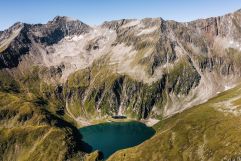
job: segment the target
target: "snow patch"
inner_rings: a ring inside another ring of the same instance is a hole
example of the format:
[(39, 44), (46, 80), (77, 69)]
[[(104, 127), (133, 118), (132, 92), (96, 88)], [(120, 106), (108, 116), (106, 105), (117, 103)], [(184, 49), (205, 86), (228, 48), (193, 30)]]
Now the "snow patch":
[[(53, 66), (58, 66), (63, 64), (65, 66), (61, 80), (65, 81), (69, 75), (70, 74), (80, 69), (82, 69), (92, 65), (93, 61), (108, 53), (111, 47), (111, 44), (115, 41), (116, 37), (116, 34), (113, 30), (111, 33), (109, 29), (104, 29), (96, 27), (93, 32), (88, 33), (83, 35), (77, 35), (71, 36), (73, 37), (68, 36), (63, 39), (57, 44), (47, 47), (48, 52), (43, 54), (43, 57), (44, 65), (48, 67)], [(96, 49), (92, 47), (96, 45)]]

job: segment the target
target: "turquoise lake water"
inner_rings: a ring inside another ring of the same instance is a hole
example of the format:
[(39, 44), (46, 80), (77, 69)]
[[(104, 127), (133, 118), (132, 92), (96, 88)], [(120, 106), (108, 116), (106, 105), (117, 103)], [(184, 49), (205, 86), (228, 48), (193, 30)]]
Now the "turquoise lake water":
[(106, 123), (94, 125), (82, 128), (79, 129), (79, 130), (83, 137), (82, 140), (86, 143), (90, 145), (92, 147), (92, 151), (99, 150), (103, 153), (105, 159), (118, 150), (123, 149), (137, 145), (148, 139), (155, 134), (155, 132), (152, 128), (148, 127), (144, 124), (139, 122), (109, 122), (111, 123)]

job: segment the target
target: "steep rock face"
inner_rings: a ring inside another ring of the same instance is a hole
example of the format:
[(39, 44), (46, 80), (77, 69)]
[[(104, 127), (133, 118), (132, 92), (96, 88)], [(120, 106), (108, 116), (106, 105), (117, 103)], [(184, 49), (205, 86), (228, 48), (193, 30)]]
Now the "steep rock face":
[(30, 41), (28, 33), (29, 25), (24, 24), (20, 23), (16, 23), (16, 24), (2, 34), (0, 40), (0, 52), (1, 50), (0, 58), (1, 56), (0, 63), (0, 69), (5, 68), (10, 68), (18, 66), (20, 60), (22, 55), (24, 55), (28, 53), (30, 49), (31, 45), (31, 41)]
[(240, 36), (239, 38), (240, 32), (240, 21), (241, 11), (239, 10), (233, 13), (218, 17), (214, 17), (206, 19), (202, 19), (194, 21), (188, 23), (188, 26), (194, 28), (200, 32), (201, 32), (207, 35), (205, 36), (210, 36), (210, 38), (215, 36), (219, 36), (228, 38), (232, 38), (234, 40), (239, 40), (240, 42)]
[(89, 32), (90, 28), (89, 26), (85, 24), (78, 20), (74, 20), (68, 17), (62, 17), (58, 16), (54, 18), (53, 21), (49, 21), (46, 25), (37, 26), (39, 25), (37, 25), (33, 27), (33, 31), (36, 35), (36, 36), (40, 37), (40, 42), (47, 45), (51, 45), (56, 43), (58, 42), (66, 36), (77, 35), (78, 35)]
[[(226, 88), (236, 83), (240, 77), (240, 26), (240, 10), (234, 13), (219, 17), (183, 23), (172, 21), (166, 21), (160, 18), (136, 20), (121, 20), (106, 22), (96, 27), (91, 27), (77, 20), (73, 20), (67, 17), (57, 17), (45, 24), (30, 25), (24, 24), (16, 24), (11, 28), (1, 33), (1, 55), (0, 64), (2, 69), (17, 67), (9, 71), (13, 77), (27, 88), (27, 82), (36, 77), (31, 76), (32, 70), (38, 65), (36, 85), (31, 91), (61, 104), (61, 108), (65, 109), (65, 114), (77, 120), (101, 117), (108, 115), (123, 114), (139, 119), (157, 116), (168, 116), (205, 101)], [(29, 80), (25, 80), (27, 74)], [(44, 83), (48, 85), (43, 87)]]
[[(219, 17), (184, 23), (172, 21), (166, 21), (160, 18), (148, 18), (140, 20), (121, 20), (106, 22), (99, 26), (91, 27), (79, 21), (64, 17), (57, 17), (46, 24), (39, 24), (33, 25), (17, 23), (7, 30), (0, 32), (0, 123), (0, 137), (0, 160), (31, 160), (36, 157), (40, 150), (44, 151), (43, 156), (38, 156), (40, 160), (49, 157), (53, 160), (74, 160), (82, 157), (88, 150), (82, 148), (88, 146), (76, 138), (76, 129), (70, 123), (80, 127), (92, 119), (100, 119), (114, 115), (125, 115), (129, 118), (143, 119), (168, 117), (185, 109), (206, 101), (221, 91), (226, 90), (240, 81), (241, 51), (240, 37), (241, 33), (240, 18), (240, 10), (234, 13)], [(206, 113), (211, 112), (219, 119), (224, 116), (221, 112), (216, 113), (212, 110), (202, 107)], [(190, 153), (190, 159), (204, 156), (194, 153)], [(195, 124), (199, 129), (201, 115), (197, 119)], [(174, 149), (175, 155), (179, 156), (180, 149)], [(233, 112), (225, 107), (222, 111)], [(199, 110), (195, 111), (195, 115), (199, 116)], [(181, 123), (173, 126), (181, 127)], [(214, 160), (221, 157), (213, 156)], [(207, 154), (205, 159), (210, 159)], [(32, 140), (37, 140), (33, 144)], [(47, 145), (52, 148), (46, 148)], [(172, 147), (172, 143), (168, 147)]]
[[(91, 82), (82, 86), (74, 86), (75, 82), (74, 83), (72, 79), (76, 79), (80, 82), (84, 82), (86, 80), (81, 80), (81, 77), (78, 79), (75, 74), (70, 80), (67, 81), (66, 90), (66, 94), (68, 97), (67, 103), (69, 108), (74, 112), (77, 107), (82, 107), (78, 113), (74, 113), (75, 117), (82, 116), (80, 117), (85, 118), (104, 117), (106, 114), (111, 115), (121, 115), (125, 114), (132, 118), (138, 118), (136, 119), (146, 118), (150, 113), (152, 109), (155, 104), (161, 104), (163, 100), (161, 96), (165, 93), (162, 91), (165, 81), (165, 77), (151, 86), (133, 80), (126, 76), (115, 75), (111, 75), (105, 79), (98, 82), (93, 82), (96, 80), (90, 79), (89, 82)], [(77, 105), (74, 103), (79, 102)], [(90, 73), (92, 78), (92, 73)]]
[(36, 59), (35, 63), (40, 61), (39, 54), (43, 53), (41, 52), (41, 47), (45, 48), (48, 45), (52, 45), (58, 42), (66, 36), (71, 35), (77, 35), (85, 33), (90, 31), (90, 27), (83, 23), (78, 20), (71, 20), (67, 17), (58, 17), (60, 16), (54, 18), (54, 20), (49, 22), (45, 25), (40, 24), (36, 25), (31, 25), (20, 23), (15, 23), (12, 27), (5, 31), (1, 34), (0, 41), (0, 49), (1, 55), (0, 64), (0, 68), (8, 68), (17, 67), (24, 55), (36, 56), (36, 58), (31, 59)]

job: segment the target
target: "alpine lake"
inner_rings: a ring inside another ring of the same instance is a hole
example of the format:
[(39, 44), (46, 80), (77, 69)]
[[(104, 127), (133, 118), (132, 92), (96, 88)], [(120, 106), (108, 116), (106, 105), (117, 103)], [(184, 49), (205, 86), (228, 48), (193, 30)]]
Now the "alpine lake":
[(155, 134), (155, 130), (150, 127), (148, 127), (144, 124), (140, 122), (135, 121), (132, 121), (128, 122), (110, 122), (93, 125), (81, 128), (79, 130), (82, 136), (82, 140), (86, 143), (92, 147), (91, 151), (95, 151), (98, 150), (102, 152), (104, 160), (108, 158), (110, 155), (119, 150), (135, 146), (142, 143), (143, 142), (151, 137)]

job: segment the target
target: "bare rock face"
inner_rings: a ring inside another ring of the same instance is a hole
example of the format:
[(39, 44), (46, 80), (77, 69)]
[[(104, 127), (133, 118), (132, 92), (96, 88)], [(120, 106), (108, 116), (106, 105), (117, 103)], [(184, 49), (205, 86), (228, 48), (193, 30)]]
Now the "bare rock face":
[[(76, 121), (89, 118), (102, 117), (109, 115), (121, 114), (140, 119), (159, 116), (166, 117), (207, 100), (212, 97), (218, 92), (236, 84), (240, 79), (241, 28), (240, 23), (241, 15), (240, 11), (218, 17), (203, 19), (185, 23), (181, 23), (173, 21), (166, 21), (160, 18), (148, 18), (140, 20), (120, 20), (105, 22), (101, 26), (91, 27), (78, 20), (59, 16), (45, 24), (30, 25), (21, 23), (17, 23), (7, 30), (0, 33), (0, 67), (2, 71), (8, 70), (15, 79), (22, 82), (26, 76), (31, 80), (33, 76), (32, 72), (39, 68), (34, 74), (38, 77), (37, 84), (41, 85), (45, 83), (52, 87), (40, 88), (37, 94), (61, 103), (68, 115)], [(61, 91), (53, 94), (53, 88), (62, 87)]]
[(8, 68), (17, 67), (23, 55), (27, 54), (31, 54), (31, 51), (35, 52), (38, 50), (39, 46), (43, 45), (43, 46), (56, 44), (66, 36), (75, 35), (79, 35), (90, 31), (90, 27), (83, 23), (78, 20), (72, 20), (67, 17), (55, 17), (54, 20), (49, 22), (45, 25), (40, 24), (34, 25), (30, 25), (21, 23), (17, 23), (8, 29), (3, 32), (0, 37), (0, 45), (1, 43), (0, 49), (1, 53), (0, 68)]
[(65, 36), (78, 35), (89, 32), (90, 31), (90, 27), (87, 25), (78, 20), (72, 20), (71, 18), (67, 17), (62, 17), (58, 16), (54, 18), (53, 21), (49, 21), (46, 25), (42, 25), (42, 28), (37, 26), (35, 26), (33, 30), (37, 32), (40, 30), (41, 33), (40, 42), (48, 45), (52, 45), (56, 43), (65, 37)]
[(240, 35), (240, 23), (239, 25), (241, 13), (240, 10), (233, 13), (218, 17), (214, 17), (206, 19), (197, 20), (189, 23), (189, 26), (194, 28), (197, 29), (205, 34), (209, 34), (212, 38), (214, 36), (229, 37), (235, 39), (233, 40), (238, 40)]
[(0, 50), (2, 54), (0, 56), (1, 57), (0, 62), (0, 68), (10, 68), (15, 67), (18, 65), (21, 56), (27, 54), (29, 51), (31, 47), (31, 42), (29, 38), (28, 32), (30, 25), (25, 24), (21, 23), (17, 23), (8, 29), (9, 30), (4, 31), (0, 38)]
[[(91, 27), (78, 20), (59, 16), (45, 24), (37, 24), (33, 25), (21, 23), (17, 23), (8, 29), (0, 32), (0, 126), (5, 128), (0, 130), (0, 146), (0, 160), (18, 160), (20, 156), (27, 160), (31, 158), (35, 158), (39, 151), (35, 149), (29, 149), (28, 140), (37, 140), (32, 146), (41, 146), (40, 150), (47, 150), (47, 154), (51, 152), (51, 156), (39, 156), (41, 159), (51, 157), (51, 160), (72, 160), (82, 158), (89, 149), (83, 149), (87, 145), (76, 138), (77, 129), (68, 122), (77, 126), (88, 125), (91, 120), (101, 119), (115, 115), (124, 115), (130, 118), (152, 120), (168, 117), (200, 103), (205, 102), (220, 92), (235, 86), (240, 82), (241, 72), (241, 10), (222, 16), (182, 23), (164, 20), (160, 18), (148, 18), (140, 20), (133, 19), (129, 20), (124, 19), (106, 22), (99, 26)], [(15, 152), (12, 158), (7, 158), (12, 151)], [(27, 155), (21, 156), (25, 151), (31, 151)], [(46, 145), (50, 145), (53, 149), (45, 149)], [(30, 136), (26, 131), (36, 134)], [(60, 142), (61, 146), (53, 147)]]

